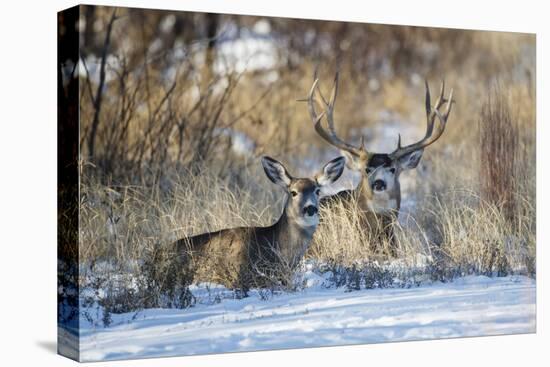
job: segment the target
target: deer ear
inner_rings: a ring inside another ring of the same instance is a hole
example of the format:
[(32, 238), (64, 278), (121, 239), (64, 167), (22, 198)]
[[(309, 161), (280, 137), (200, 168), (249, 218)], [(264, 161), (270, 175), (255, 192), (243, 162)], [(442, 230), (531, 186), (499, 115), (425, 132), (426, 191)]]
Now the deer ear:
[(317, 175), (316, 180), (320, 186), (324, 186), (332, 183), (336, 181), (340, 177), (343, 172), (345, 164), (345, 157), (339, 157), (332, 160), (325, 165), (321, 173)]
[(285, 188), (288, 188), (291, 182), (292, 178), (283, 165), (283, 164), (274, 159), (267, 156), (263, 156), (262, 159), (262, 164), (265, 172), (268, 178), (274, 183)]
[(416, 168), (420, 161), (422, 157), (424, 149), (420, 149), (415, 151), (414, 151), (403, 156), (403, 157), (399, 158), (398, 163), (402, 170), (411, 169), (412, 169)]
[(341, 152), (345, 158), (345, 164), (348, 168), (349, 169), (355, 171), (362, 171), (363, 167), (362, 166), (361, 158), (356, 156), (351, 153), (347, 151), (341, 150)]

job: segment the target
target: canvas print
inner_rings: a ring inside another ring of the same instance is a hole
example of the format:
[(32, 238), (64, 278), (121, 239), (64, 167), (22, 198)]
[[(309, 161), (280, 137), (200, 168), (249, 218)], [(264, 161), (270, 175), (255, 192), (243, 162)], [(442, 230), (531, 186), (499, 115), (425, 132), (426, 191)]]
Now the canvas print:
[(536, 165), (535, 64), (536, 38), (534, 34), (421, 27), (81, 5), (58, 14), (58, 353), (80, 361), (110, 360), (527, 333), (536, 332)]

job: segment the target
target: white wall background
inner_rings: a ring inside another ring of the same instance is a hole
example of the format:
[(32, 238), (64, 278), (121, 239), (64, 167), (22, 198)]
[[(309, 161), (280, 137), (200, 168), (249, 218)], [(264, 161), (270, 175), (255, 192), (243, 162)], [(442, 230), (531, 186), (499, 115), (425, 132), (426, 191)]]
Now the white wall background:
[[(0, 358), (2, 365), (65, 366), (75, 363), (55, 355), (56, 325), (56, 21), (56, 12), (77, 3), (63, 0), (33, 1), (16, 0), (0, 2), (0, 249)], [(513, 1), (426, 1), (280, 0), (263, 1), (257, 0), (120, 0), (116, 1), (91, 1), (97, 4), (306, 18), (529, 32), (537, 32), (537, 39), (538, 193), (538, 335), (509, 336), (371, 345), (189, 357), (93, 364), (124, 366), (198, 366), (221, 365), (227, 366), (262, 365), (341, 366), (345, 364), (360, 366), (422, 365), (426, 366), (539, 366), (548, 363), (549, 327), (547, 314), (549, 293), (545, 271), (549, 261), (545, 247), (550, 245), (548, 224), (549, 185), (548, 177), (549, 145), (543, 143), (550, 138), (547, 122), (550, 81), (548, 77), (550, 28), (544, 1), (519, 0)]]

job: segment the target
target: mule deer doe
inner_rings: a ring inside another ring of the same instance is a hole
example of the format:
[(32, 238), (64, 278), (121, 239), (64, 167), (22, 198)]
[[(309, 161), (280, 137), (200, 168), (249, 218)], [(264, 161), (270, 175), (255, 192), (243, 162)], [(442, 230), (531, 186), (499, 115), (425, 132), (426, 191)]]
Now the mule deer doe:
[[(346, 159), (346, 165), (350, 170), (361, 172), (361, 180), (355, 189), (342, 191), (333, 196), (323, 200), (322, 205), (328, 205), (336, 201), (343, 201), (356, 200), (357, 206), (361, 212), (361, 225), (379, 238), (388, 238), (391, 244), (390, 251), (395, 256), (394, 238), (392, 224), (396, 221), (400, 208), (401, 203), (400, 174), (405, 170), (416, 168), (422, 156), (424, 149), (439, 139), (443, 133), (454, 102), (452, 98), (453, 93), (452, 88), (448, 99), (444, 98), (445, 84), (441, 84), (440, 95), (432, 108), (429, 87), (426, 80), (425, 106), (427, 118), (427, 124), (425, 136), (418, 142), (402, 147), (400, 134), (397, 147), (391, 154), (375, 153), (367, 150), (362, 136), (360, 147), (348, 143), (338, 137), (335, 130), (333, 113), (338, 90), (338, 72), (335, 77), (329, 101), (324, 98), (318, 86), (318, 79), (315, 78), (307, 99), (308, 105), (308, 110), (316, 131), (326, 142), (340, 149)], [(316, 103), (325, 109), (321, 114), (316, 114)], [(321, 125), (324, 115), (328, 123), (328, 131)], [(440, 108), (447, 103), (446, 112), (440, 112)], [(435, 127), (436, 116), (440, 123)]]
[(275, 283), (285, 283), (287, 274), (282, 274), (281, 270), (292, 270), (299, 262), (307, 249), (319, 222), (318, 209), (321, 187), (334, 182), (341, 176), (345, 165), (345, 157), (339, 157), (330, 161), (318, 174), (311, 178), (294, 178), (281, 163), (269, 157), (262, 157), (262, 164), (268, 178), (277, 185), (285, 189), (287, 196), (283, 212), (275, 224), (265, 227), (243, 227), (212, 232), (181, 239), (176, 242), (176, 252), (192, 275), (193, 280), (211, 281), (235, 289), (240, 289), (245, 295), (250, 286), (266, 286)]

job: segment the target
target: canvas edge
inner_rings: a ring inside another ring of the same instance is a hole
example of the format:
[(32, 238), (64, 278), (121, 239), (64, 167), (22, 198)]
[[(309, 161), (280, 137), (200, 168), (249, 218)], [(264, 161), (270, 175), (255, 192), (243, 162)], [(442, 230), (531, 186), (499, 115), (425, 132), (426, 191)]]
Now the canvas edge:
[(79, 217), (79, 178), (78, 174), (79, 136), (79, 83), (78, 72), (79, 46), (79, 31), (77, 26), (81, 10), (80, 4), (57, 12), (57, 150), (57, 225), (57, 286), (58, 290), (57, 303), (57, 354), (80, 362), (79, 299), (78, 271), (79, 267), (79, 239), (78, 235)]

